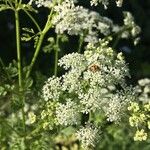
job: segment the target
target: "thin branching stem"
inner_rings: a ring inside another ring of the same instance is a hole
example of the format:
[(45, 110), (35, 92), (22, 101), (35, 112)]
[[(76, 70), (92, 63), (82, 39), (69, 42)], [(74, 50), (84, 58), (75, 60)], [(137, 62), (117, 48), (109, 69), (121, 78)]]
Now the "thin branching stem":
[(80, 35), (79, 42), (78, 53), (81, 53), (82, 47), (84, 40), (84, 36), (82, 35)]
[(47, 32), (48, 32), (52, 25), (51, 23), (51, 19), (54, 9), (52, 8), (49, 17), (48, 15), (48, 19), (44, 28), (40, 35), (37, 45), (36, 49), (34, 53), (34, 55), (29, 66), (29, 68), (26, 74), (26, 78), (28, 78), (30, 75), (33, 67), (37, 58), (41, 48), (42, 44), (42, 43)]
[(32, 16), (29, 12), (24, 9), (23, 10), (29, 17), (33, 22), (37, 28), (40, 33), (41, 31), (41, 29), (37, 22)]
[(58, 59), (59, 45), (59, 35), (57, 33), (56, 41), (55, 54), (55, 62), (54, 71), (54, 75), (57, 76), (58, 68)]
[[(24, 98), (22, 94), (23, 92), (22, 77), (22, 73), (21, 58), (21, 50), (20, 35), (20, 26), (19, 13), (18, 6), (16, 6), (15, 15), (16, 32), (16, 38), (17, 54), (17, 58), (18, 74), (19, 90), (19, 95), (20, 99), (22, 102), (23, 106), (24, 106)], [(22, 113), (22, 119), (23, 117), (22, 121), (24, 132), (26, 131), (25, 120), (25, 116), (24, 107), (23, 107), (22, 107), (21, 111)], [(16, 4), (18, 4), (18, 1), (16, 0)]]

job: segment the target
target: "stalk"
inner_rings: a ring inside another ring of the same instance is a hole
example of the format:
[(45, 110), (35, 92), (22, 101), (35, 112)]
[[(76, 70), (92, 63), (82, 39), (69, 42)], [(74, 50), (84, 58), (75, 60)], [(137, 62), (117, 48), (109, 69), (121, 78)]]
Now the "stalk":
[(117, 46), (121, 38), (121, 35), (119, 34), (116, 39), (112, 46), (113, 49)]
[(40, 35), (36, 49), (34, 53), (34, 55), (29, 66), (29, 68), (26, 74), (26, 78), (28, 78), (30, 75), (33, 67), (37, 58), (41, 48), (42, 44), (43, 41), (46, 34), (51, 27), (52, 25), (50, 22), (50, 20), (52, 16), (54, 9), (52, 8), (49, 16), (45, 26), (43, 30)]
[(58, 59), (59, 45), (59, 35), (57, 35), (56, 42), (55, 55), (55, 62), (54, 71), (54, 75), (57, 76), (58, 66)]
[(82, 35), (80, 35), (79, 42), (78, 53), (81, 53), (82, 46), (84, 41), (84, 36)]
[(32, 70), (33, 66), (34, 65), (37, 58), (40, 50), (41, 48), (42, 43), (45, 36), (45, 33), (41, 33), (41, 35), (40, 35), (38, 43), (33, 57), (29, 66), (29, 68), (26, 74), (26, 78), (28, 78), (29, 77)]
[[(22, 81), (22, 74), (21, 59), (21, 52), (20, 37), (20, 28), (19, 13), (17, 9), (15, 11), (15, 16), (16, 32), (16, 38), (17, 54), (17, 58), (18, 74), (19, 90), (19, 95), (21, 100), (23, 104), (24, 107), (24, 98), (22, 94), (23, 90)], [(23, 120), (22, 120), (24, 132), (26, 131), (25, 120), (25, 115), (24, 108), (23, 106), (21, 110), (22, 114)]]
[(37, 22), (32, 16), (29, 12), (23, 9), (23, 10), (29, 17), (35, 25), (37, 28), (40, 33), (41, 31), (41, 29)]
[(15, 15), (16, 29), (16, 39), (17, 53), (17, 57), (18, 63), (17, 61), (18, 69), (18, 74), (19, 88), (22, 89), (22, 77), (21, 62), (21, 53), (20, 38), (20, 29), (19, 14), (17, 10), (15, 11)]

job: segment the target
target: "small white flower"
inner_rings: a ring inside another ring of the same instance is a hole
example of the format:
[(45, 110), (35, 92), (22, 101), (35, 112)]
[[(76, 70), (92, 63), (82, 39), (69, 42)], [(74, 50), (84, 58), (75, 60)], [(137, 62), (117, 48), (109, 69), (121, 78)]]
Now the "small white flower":
[(76, 135), (77, 139), (81, 142), (83, 148), (88, 149), (90, 147), (95, 147), (96, 142), (97, 142), (100, 135), (100, 131), (95, 127), (91, 125), (87, 124), (89, 125), (84, 126), (86, 127), (80, 127), (82, 128), (78, 131), (77, 131)]
[(122, 7), (123, 1), (124, 0), (116, 0), (116, 3), (117, 7)]
[(33, 112), (29, 112), (28, 115), (30, 124), (33, 124), (36, 120), (36, 116)]
[(61, 92), (61, 86), (60, 82), (61, 78), (56, 77), (56, 79), (53, 75), (53, 77), (51, 77), (48, 79), (43, 87), (42, 92), (43, 90), (43, 97), (45, 101), (52, 100), (58, 100)]
[(30, 0), (28, 4), (31, 5), (34, 3), (35, 3), (37, 7), (46, 7), (51, 8), (53, 4), (52, 5), (52, 0)]
[(78, 124), (80, 120), (79, 108), (75, 102), (71, 101), (71, 99), (67, 99), (66, 103), (65, 104), (61, 104), (61, 102), (56, 109), (56, 118), (59, 124), (62, 125), (66, 125), (64, 126)]
[(138, 81), (138, 83), (140, 86), (144, 86), (148, 84), (150, 84), (150, 79), (146, 78), (144, 79), (142, 79)]

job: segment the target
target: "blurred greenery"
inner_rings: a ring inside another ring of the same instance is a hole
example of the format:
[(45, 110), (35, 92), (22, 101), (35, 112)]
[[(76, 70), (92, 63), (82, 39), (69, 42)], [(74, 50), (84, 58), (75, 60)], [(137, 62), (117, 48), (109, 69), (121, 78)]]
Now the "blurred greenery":
[[(118, 51), (122, 51), (126, 57), (126, 60), (129, 65), (130, 71), (132, 77), (130, 82), (136, 83), (138, 79), (146, 77), (150, 77), (150, 0), (142, 1), (144, 0), (124, 0), (123, 8), (118, 8), (114, 7), (114, 2), (109, 7), (107, 12), (101, 6), (95, 7), (90, 8), (96, 11), (113, 19), (115, 23), (119, 23), (122, 18), (122, 11), (126, 10), (131, 12), (135, 18), (136, 22), (141, 28), (142, 30), (140, 43), (136, 47), (128, 40), (121, 40), (115, 48)], [(118, 149), (127, 150), (125, 149), (132, 150), (150, 150), (150, 141), (146, 142), (134, 142), (128, 135), (132, 134), (126, 128), (125, 124), (118, 128), (115, 124), (113, 128), (107, 128), (107, 134), (104, 134), (104, 136), (98, 145), (96, 149), (113, 150), (120, 150)], [(4, 12), (6, 11), (0, 13), (0, 55), (6, 65), (8, 65), (14, 59), (16, 59), (16, 51), (15, 36), (14, 15), (11, 11)], [(43, 73), (48, 76), (52, 75), (53, 71), (54, 62), (53, 53), (49, 54), (42, 51), (41, 52), (34, 68), (36, 70)], [(33, 49), (30, 48), (33, 47), (33, 42), (23, 43), (22, 46), (23, 51), (22, 55), (24, 59), (24, 63), (29, 63), (33, 54)], [(70, 44), (66, 42), (66, 46), (62, 45), (63, 50), (60, 53), (60, 57), (65, 54), (76, 50), (76, 46), (78, 41), (78, 37), (69, 37), (71, 41)], [(41, 27), (45, 23), (44, 21), (48, 13), (46, 9), (41, 9), (41, 12), (39, 16), (34, 14)], [(32, 22), (26, 21), (27, 17), (22, 11), (21, 16), (21, 27), (28, 27), (33, 26)], [(80, 0), (80, 4), (86, 6), (84, 7), (89, 7), (89, 3), (84, 0)], [(53, 29), (48, 33), (47, 37), (55, 36)], [(47, 45), (48, 42), (45, 40), (43, 46)], [(8, 132), (7, 130), (2, 132)]]

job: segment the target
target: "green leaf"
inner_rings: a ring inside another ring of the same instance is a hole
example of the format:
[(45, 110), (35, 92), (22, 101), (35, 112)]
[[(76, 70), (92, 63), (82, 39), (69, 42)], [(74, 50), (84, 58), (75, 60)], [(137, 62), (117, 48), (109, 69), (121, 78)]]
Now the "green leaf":
[(29, 79), (25, 80), (24, 84), (24, 88), (27, 89), (29, 89), (33, 84), (33, 80), (31, 78), (27, 78)]
[(74, 132), (75, 134), (75, 128), (74, 128), (71, 126), (70, 126), (66, 128), (61, 131), (64, 135), (68, 136), (73, 134)]
[(43, 52), (45, 53), (49, 53), (54, 49), (55, 43), (55, 39), (52, 37), (50, 37), (47, 39), (48, 43), (47, 45), (43, 47)]

